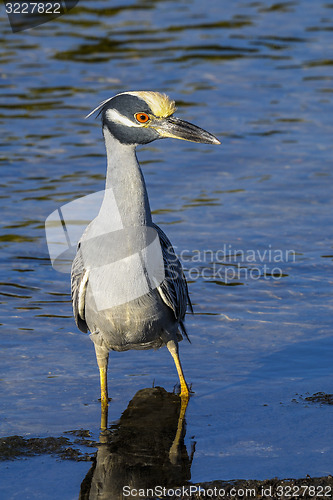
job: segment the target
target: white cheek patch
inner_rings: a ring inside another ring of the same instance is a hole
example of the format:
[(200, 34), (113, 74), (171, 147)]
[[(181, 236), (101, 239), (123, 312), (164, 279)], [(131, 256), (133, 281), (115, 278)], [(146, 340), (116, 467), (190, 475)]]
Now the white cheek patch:
[(129, 127), (141, 127), (141, 125), (135, 123), (125, 116), (119, 113), (116, 109), (110, 109), (106, 111), (106, 117), (109, 121)]

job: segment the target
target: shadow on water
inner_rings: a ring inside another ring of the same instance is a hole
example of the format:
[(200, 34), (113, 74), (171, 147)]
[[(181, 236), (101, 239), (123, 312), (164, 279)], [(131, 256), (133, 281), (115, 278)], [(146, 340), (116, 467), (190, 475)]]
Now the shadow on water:
[[(150, 471), (165, 458), (165, 470), (172, 468), (167, 456), (177, 433), (177, 422), (158, 439), (166, 414), (161, 395), (138, 416), (132, 418), (144, 428), (134, 431), (150, 444), (149, 462), (138, 443), (137, 455), (133, 455), (134, 437), (125, 439), (125, 415), (134, 414), (133, 401), (118, 423), (101, 435), (105, 442), (97, 444), (96, 369), (88, 341), (76, 331), (71, 311), (69, 278), (51, 268), (44, 232), (44, 220), (60, 206), (104, 189), (105, 157), (98, 120), (84, 120), (84, 116), (102, 100), (126, 89), (161, 90), (177, 101), (179, 115), (223, 137), (223, 148), (215, 151), (170, 140), (141, 148), (138, 155), (143, 166), (155, 222), (165, 227), (178, 253), (186, 254), (183, 265), (191, 278), (190, 291), (196, 314), (187, 320), (193, 345), (182, 354), (187, 376), (196, 390), (187, 414), (187, 432), (196, 439), (196, 453), (191, 469), (192, 482), (235, 477), (258, 478), (325, 475), (331, 472), (333, 441), (331, 421), (332, 363), (331, 242), (332, 212), (331, 182), (333, 77), (332, 70), (333, 2), (304, 0), (284, 1), (226, 2), (129, 0), (113, 7), (110, 1), (80, 2), (72, 13), (21, 34), (12, 34), (4, 8), (0, 13), (2, 30), (0, 127), (2, 124), (0, 258), (1, 276), (0, 395), (0, 460), (6, 460), (0, 480), (2, 498), (76, 498), (93, 459), (95, 464), (85, 482), (92, 495), (92, 482), (102, 462), (133, 460), (132, 471), (138, 472), (140, 462)], [(174, 378), (169, 376), (167, 354), (147, 352), (137, 356), (134, 352), (114, 358), (114, 398), (109, 410), (112, 421), (121, 414), (133, 394), (156, 376), (157, 384), (171, 388)], [(212, 250), (215, 255), (226, 246), (246, 252), (229, 259), (227, 266), (212, 259), (194, 260), (196, 251)], [(274, 258), (260, 259), (266, 249), (295, 250), (296, 259), (281, 261), (282, 279), (276, 279)], [(180, 457), (185, 461), (182, 435), (179, 440)], [(247, 249), (257, 255), (256, 263), (247, 258)], [(158, 447), (164, 453), (151, 458)], [(258, 277), (250, 273), (257, 267)]]
[[(185, 415), (188, 400), (184, 401), (178, 395), (168, 392), (162, 387), (140, 389), (132, 399), (118, 421), (107, 427), (107, 415), (102, 415), (106, 427), (101, 430), (98, 443), (92, 437), (92, 431), (83, 429), (67, 431), (58, 437), (33, 437), (11, 436), (0, 439), (0, 462), (8, 464), (15, 460), (24, 458), (23, 464), (39, 457), (47, 461), (46, 454), (56, 458), (58, 463), (63, 462), (66, 470), (71, 471), (73, 462), (92, 462), (92, 466), (82, 481), (79, 494), (79, 500), (138, 498), (133, 492), (140, 490), (153, 490), (157, 485), (161, 488), (172, 488), (176, 485), (188, 485), (191, 477), (191, 467), (194, 455), (194, 443), (189, 455), (184, 442), (186, 431)], [(36, 485), (33, 476), (25, 481), (27, 491), (36, 491)], [(35, 472), (39, 475), (38, 466)]]
[[(286, 491), (286, 495), (273, 496), (273, 498), (289, 498), (288, 491), (303, 492), (302, 498), (307, 499), (318, 498), (322, 495), (314, 496), (313, 491), (323, 492), (327, 497), (332, 490), (333, 484), (332, 476), (280, 480), (276, 478), (263, 480), (219, 480), (197, 483), (191, 483), (191, 468), (195, 450), (194, 442), (189, 455), (184, 442), (186, 431), (185, 413), (188, 406), (176, 394), (168, 392), (160, 387), (140, 389), (130, 402), (118, 422), (101, 431), (98, 444), (93, 441), (88, 430), (79, 430), (66, 432), (66, 437), (28, 438), (13, 436), (0, 440), (0, 460), (12, 460), (16, 458), (49, 454), (55, 455), (67, 463), (65, 467), (71, 471), (68, 461), (82, 462), (93, 461), (92, 466), (82, 481), (79, 493), (78, 500), (118, 500), (140, 498), (177, 498), (197, 500), (203, 496), (220, 500), (230, 497), (235, 498), (271, 498), (274, 492)], [(332, 404), (332, 395), (318, 393), (304, 399), (304, 403), (311, 402), (325, 404)], [(35, 480), (28, 475), (24, 480), (27, 493), (38, 491)], [(93, 456), (89, 453), (82, 454), (82, 446), (98, 449)], [(51, 494), (48, 498), (60, 498)], [(46, 498), (36, 495), (32, 498)], [(178, 492), (183, 492), (181, 497)]]
[(129, 492), (134, 490), (154, 488), (158, 485), (166, 488), (181, 484), (186, 484), (190, 479), (191, 475), (190, 471), (194, 453), (194, 447), (189, 457), (184, 441), (185, 433), (185, 414), (186, 408), (176, 394), (170, 393), (160, 387), (143, 389), (137, 392), (122, 415), (118, 423), (101, 432), (98, 450), (91, 468), (82, 483), (79, 499), (83, 500), (92, 499), (124, 499), (124, 487), (127, 487), (126, 498), (134, 498)]

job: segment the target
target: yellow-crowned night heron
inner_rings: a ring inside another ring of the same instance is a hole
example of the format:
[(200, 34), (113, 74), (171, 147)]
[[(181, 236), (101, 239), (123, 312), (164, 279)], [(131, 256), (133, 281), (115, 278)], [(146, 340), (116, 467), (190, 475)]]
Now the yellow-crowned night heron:
[(98, 215), (87, 227), (78, 245), (77, 253), (73, 262), (71, 275), (73, 310), (78, 328), (85, 332), (90, 331), (95, 348), (100, 374), (102, 406), (107, 406), (107, 364), (110, 350), (123, 351), (131, 349), (144, 349), (157, 348), (166, 345), (174, 359), (180, 380), (182, 398), (188, 398), (189, 392), (183, 373), (178, 353), (178, 341), (182, 339), (181, 331), (187, 337), (184, 322), (187, 305), (191, 307), (186, 283), (181, 265), (168, 238), (160, 228), (153, 223), (144, 179), (135, 154), (136, 146), (167, 137), (208, 144), (221, 144), (214, 136), (198, 127), (174, 117), (175, 105), (166, 95), (155, 92), (124, 92), (104, 101), (87, 116), (97, 111), (101, 115), (107, 155), (107, 171), (105, 195)]

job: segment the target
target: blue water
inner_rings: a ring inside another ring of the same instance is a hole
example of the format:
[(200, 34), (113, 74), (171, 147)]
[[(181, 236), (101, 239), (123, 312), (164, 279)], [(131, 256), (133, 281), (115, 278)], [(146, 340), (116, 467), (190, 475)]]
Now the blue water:
[[(74, 10), (54, 21), (26, 31), (12, 33), (3, 7), (0, 12), (2, 50), (0, 123), (1, 127), (1, 264), (1, 373), (1, 436), (59, 436), (70, 429), (88, 429), (97, 440), (99, 433), (98, 373), (91, 340), (76, 329), (71, 310), (69, 276), (51, 268), (43, 225), (49, 214), (64, 204), (104, 188), (105, 156), (99, 121), (83, 117), (102, 100), (124, 90), (156, 90), (165, 92), (177, 101), (177, 115), (214, 133), (223, 143), (219, 147), (164, 140), (139, 148), (138, 154), (146, 180), (154, 219), (168, 235), (183, 259), (195, 313), (185, 319), (192, 343), (181, 342), (180, 349), (186, 377), (194, 391), (186, 415), (186, 447), (196, 444), (191, 470), (191, 482), (217, 479), (321, 476), (333, 472), (332, 406), (304, 403), (304, 396), (320, 391), (332, 394), (332, 187), (333, 5), (309, 0), (276, 3), (211, 0), (206, 6), (200, 1), (127, 2), (117, 6), (111, 2), (81, 0)], [(79, 486), (91, 464), (63, 462), (47, 457), (1, 464), (5, 498), (67, 498), (78, 498)], [(109, 370), (110, 424), (118, 420), (137, 391), (155, 385), (172, 391), (178, 379), (169, 353), (164, 349), (154, 352), (111, 353)], [(25, 486), (13, 484), (11, 478), (24, 473), (26, 466), (30, 476)], [(54, 490), (54, 480), (68, 467), (61, 490)], [(51, 477), (39, 484), (39, 477)]]

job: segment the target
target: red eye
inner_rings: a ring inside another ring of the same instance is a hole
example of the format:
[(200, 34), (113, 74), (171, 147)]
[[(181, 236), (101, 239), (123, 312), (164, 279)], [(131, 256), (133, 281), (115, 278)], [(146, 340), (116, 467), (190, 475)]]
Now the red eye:
[(140, 123), (145, 123), (149, 121), (149, 119), (150, 119), (148, 114), (142, 112), (135, 114), (135, 116), (136, 120)]

